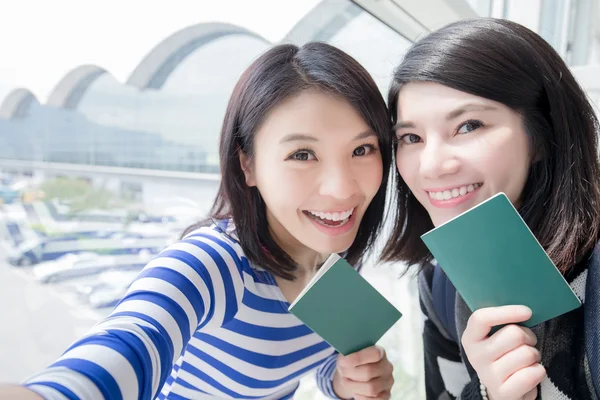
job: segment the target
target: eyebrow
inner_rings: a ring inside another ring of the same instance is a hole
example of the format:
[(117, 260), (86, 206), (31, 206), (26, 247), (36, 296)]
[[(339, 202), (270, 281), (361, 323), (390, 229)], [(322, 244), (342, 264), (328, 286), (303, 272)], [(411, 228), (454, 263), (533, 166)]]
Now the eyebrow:
[(456, 118), (465, 113), (469, 111), (482, 111), (495, 110), (496, 107), (489, 105), (477, 103), (469, 103), (471, 104), (466, 104), (452, 111), (446, 116), (446, 120), (449, 121)]
[[(318, 142), (319, 140), (318, 138), (305, 134), (298, 133), (295, 133), (284, 136), (280, 141), (279, 144), (296, 141), (301, 141)], [(372, 130), (368, 130), (358, 134), (358, 135), (353, 138), (353, 141), (365, 139), (373, 136), (377, 136)]]
[[(446, 121), (450, 121), (469, 111), (481, 111), (496, 110), (497, 108), (493, 106), (489, 105), (482, 104), (476, 103), (472, 103), (463, 105), (447, 114)], [(394, 125), (392, 131), (394, 132), (399, 129), (410, 128), (415, 128), (415, 123), (408, 121), (401, 121)]]

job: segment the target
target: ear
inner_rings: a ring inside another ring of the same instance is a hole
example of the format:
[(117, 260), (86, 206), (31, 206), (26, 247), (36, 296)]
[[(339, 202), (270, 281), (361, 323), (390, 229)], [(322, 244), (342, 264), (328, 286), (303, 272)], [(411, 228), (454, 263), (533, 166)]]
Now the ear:
[(243, 172), (245, 176), (245, 181), (248, 186), (252, 187), (256, 186), (256, 182), (253, 163), (250, 157), (243, 151), (238, 152), (240, 164)]
[(538, 146), (533, 152), (531, 156), (531, 165), (535, 164), (546, 159), (547, 158), (545, 149), (544, 149), (539, 146)]

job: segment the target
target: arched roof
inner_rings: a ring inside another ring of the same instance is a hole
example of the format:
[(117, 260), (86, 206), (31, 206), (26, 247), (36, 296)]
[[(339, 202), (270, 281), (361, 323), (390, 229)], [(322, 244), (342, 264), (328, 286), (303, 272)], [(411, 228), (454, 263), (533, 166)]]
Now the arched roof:
[(281, 42), (292, 43), (300, 45), (310, 41), (322, 41), (327, 42), (342, 28), (350, 21), (360, 14), (362, 10), (355, 4), (349, 1), (329, 0), (325, 0), (321, 2), (299, 21), (289, 32)]
[(242, 35), (256, 38), (269, 44), (267, 40), (255, 33), (239, 26), (225, 23), (201, 23), (178, 31), (158, 44), (142, 61), (135, 69), (128, 80), (127, 84), (143, 89), (159, 89), (181, 61), (199, 48), (215, 40), (232, 35)]
[(83, 65), (72, 70), (64, 76), (54, 88), (47, 100), (47, 105), (69, 109), (75, 109), (88, 88), (91, 86), (96, 79), (106, 73), (106, 70), (94, 65)]
[(5, 98), (0, 106), (0, 119), (11, 119), (22, 118), (26, 116), (30, 107), (33, 103), (40, 103), (33, 93), (27, 89), (23, 88), (18, 88), (9, 93)]

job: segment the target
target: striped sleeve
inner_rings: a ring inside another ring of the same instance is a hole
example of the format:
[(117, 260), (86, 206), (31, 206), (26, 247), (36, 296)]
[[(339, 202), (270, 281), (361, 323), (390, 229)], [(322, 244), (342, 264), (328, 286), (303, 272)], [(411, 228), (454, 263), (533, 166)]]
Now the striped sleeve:
[(328, 397), (334, 399), (340, 399), (334, 391), (333, 386), (333, 380), (335, 373), (337, 365), (337, 359), (339, 354), (336, 352), (325, 360), (321, 366), (318, 369), (316, 373), (316, 379), (317, 385), (321, 392)]
[(236, 245), (214, 230), (207, 228), (201, 228), (162, 252), (142, 270), (127, 293), (108, 318), (96, 325), (87, 335), (76, 342), (54, 363), (43, 371), (29, 378), (25, 383), (27, 387), (47, 399), (113, 399), (117, 400), (154, 399), (170, 374), (173, 365), (196, 330), (211, 326), (220, 326), (235, 316), (244, 291), (241, 259), (236, 250)]

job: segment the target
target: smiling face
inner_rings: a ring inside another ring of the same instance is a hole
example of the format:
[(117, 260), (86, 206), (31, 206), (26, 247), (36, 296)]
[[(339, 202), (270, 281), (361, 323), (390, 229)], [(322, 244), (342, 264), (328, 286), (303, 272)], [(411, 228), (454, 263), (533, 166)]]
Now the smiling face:
[(397, 160), (398, 171), (418, 201), (425, 207), (435, 226), (439, 226), (472, 207), (500, 192), (504, 192), (514, 204), (518, 205), (529, 172), (530, 162), (529, 140), (524, 129), (521, 115), (500, 103), (452, 89), (436, 83), (424, 82), (408, 83), (401, 89), (398, 100), (397, 124), (395, 130), (398, 139)]
[(308, 252), (325, 254), (341, 252), (349, 248), (355, 238), (364, 213), (379, 189), (382, 181), (382, 160), (377, 136), (348, 102), (328, 94), (316, 91), (305, 91), (297, 96), (288, 99), (272, 110), (256, 134), (254, 144), (254, 155), (250, 158), (242, 153), (240, 157), (248, 185), (257, 187), (266, 205), (266, 212), (270, 230), (277, 243), (290, 255), (297, 258)]

